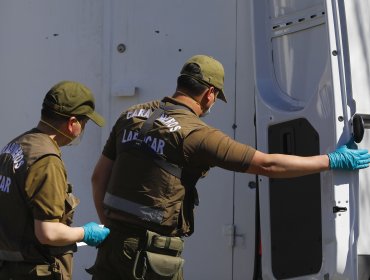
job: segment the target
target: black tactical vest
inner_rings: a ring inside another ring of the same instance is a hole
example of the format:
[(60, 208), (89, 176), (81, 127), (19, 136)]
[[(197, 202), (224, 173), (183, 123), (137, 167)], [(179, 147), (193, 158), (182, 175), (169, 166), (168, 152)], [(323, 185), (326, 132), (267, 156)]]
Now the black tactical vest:
[[(34, 233), (34, 220), (32, 214), (30, 201), (27, 197), (24, 188), (27, 172), (30, 166), (38, 160), (46, 156), (55, 156), (60, 158), (58, 148), (51, 144), (49, 136), (41, 133), (34, 129), (18, 137), (3, 148), (0, 153), (0, 203), (1, 207), (0, 216), (0, 260), (13, 261), (44, 262), (50, 261), (50, 256), (59, 255), (76, 250), (75, 245), (65, 246), (49, 246), (40, 244)], [(70, 224), (72, 219), (73, 211), (77, 204), (70, 192), (65, 206), (70, 205), (70, 209), (66, 210), (70, 213), (65, 213), (62, 223), (66, 224)], [(66, 186), (67, 192), (71, 189)]]
[(132, 107), (120, 117), (114, 128), (116, 140), (116, 157), (104, 201), (107, 216), (112, 219), (122, 220), (141, 227), (166, 235), (179, 236), (190, 235), (194, 229), (193, 209), (197, 202), (197, 192), (195, 186), (198, 179), (204, 174), (206, 170), (195, 170), (188, 167), (183, 156), (182, 146), (184, 138), (193, 131), (205, 125), (197, 116), (186, 107), (177, 105), (154, 102)]

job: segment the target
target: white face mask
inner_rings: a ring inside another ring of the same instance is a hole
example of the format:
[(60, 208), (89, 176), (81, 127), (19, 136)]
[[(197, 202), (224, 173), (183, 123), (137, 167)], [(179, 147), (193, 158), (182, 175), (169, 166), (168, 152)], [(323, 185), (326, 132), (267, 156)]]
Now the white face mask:
[(210, 114), (212, 106), (213, 107), (215, 103), (214, 101), (213, 104), (207, 109), (208, 110), (204, 112), (200, 115), (198, 116), (202, 118)]
[(75, 146), (79, 144), (80, 144), (81, 140), (82, 142), (83, 135), (85, 130), (83, 130), (85, 129), (81, 130), (80, 134), (69, 143), (68, 142), (67, 146)]
[(204, 112), (200, 115), (198, 116), (201, 118), (205, 117), (210, 114), (211, 108), (213, 105), (211, 106), (207, 109), (208, 110)]

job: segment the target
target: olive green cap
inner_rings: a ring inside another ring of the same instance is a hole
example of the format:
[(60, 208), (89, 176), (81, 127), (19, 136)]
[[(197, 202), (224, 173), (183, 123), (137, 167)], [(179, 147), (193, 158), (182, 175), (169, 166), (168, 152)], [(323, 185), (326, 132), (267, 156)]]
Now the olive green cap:
[[(220, 91), (217, 97), (218, 98), (225, 102), (227, 102), (224, 92), (224, 69), (222, 64), (211, 56), (203, 55), (195, 55), (187, 60), (182, 69), (180, 74), (183, 75), (190, 76), (196, 80), (200, 81), (200, 82), (204, 82), (208, 85), (214, 86), (216, 88)], [(201, 71), (200, 76), (201, 74), (201, 80), (199, 78), (199, 73), (192, 73), (188, 71), (186, 66), (192, 63), (197, 64)]]
[(99, 114), (95, 110), (95, 99), (90, 89), (84, 85), (78, 82), (72, 81), (61, 81), (55, 85), (49, 90), (44, 99), (43, 103), (43, 107), (52, 111), (57, 114), (68, 117), (73, 116), (86, 116), (94, 122), (99, 126), (104, 126), (105, 122), (104, 118)]

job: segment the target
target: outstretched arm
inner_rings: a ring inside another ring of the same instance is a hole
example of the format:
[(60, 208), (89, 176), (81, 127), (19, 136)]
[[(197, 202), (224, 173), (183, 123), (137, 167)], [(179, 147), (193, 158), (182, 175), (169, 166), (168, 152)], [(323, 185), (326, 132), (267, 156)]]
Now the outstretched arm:
[(316, 173), (330, 169), (329, 164), (329, 159), (327, 155), (323, 155), (307, 157), (303, 157), (291, 155), (279, 154), (268, 154), (256, 151), (253, 157), (250, 166), (245, 172), (255, 174), (262, 175), (274, 178), (286, 178), (297, 177), (311, 174)]
[(346, 146), (348, 145), (343, 145), (334, 151), (326, 155), (322, 155), (306, 157), (294, 156), (295, 155), (273, 154), (268, 154), (256, 151), (253, 157), (250, 165), (246, 172), (250, 173), (263, 175), (276, 178), (287, 178), (307, 175), (331, 169), (352, 170), (367, 168), (370, 162), (370, 155), (366, 149), (351, 149)]

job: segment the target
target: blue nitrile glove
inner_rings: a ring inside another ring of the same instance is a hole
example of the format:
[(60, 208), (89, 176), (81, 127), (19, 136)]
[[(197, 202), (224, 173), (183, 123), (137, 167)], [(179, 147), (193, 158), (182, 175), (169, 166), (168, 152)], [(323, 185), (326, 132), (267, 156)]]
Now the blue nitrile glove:
[(352, 143), (350, 142), (338, 148), (335, 152), (328, 153), (330, 165), (330, 169), (338, 169), (353, 170), (365, 168), (369, 167), (370, 159), (370, 155), (367, 149), (349, 149), (348, 146)]
[(107, 237), (110, 232), (109, 228), (107, 228), (103, 226), (101, 226), (94, 222), (89, 222), (82, 227), (84, 230), (84, 237), (82, 241), (86, 243), (87, 245), (92, 246), (96, 246), (100, 244)]

